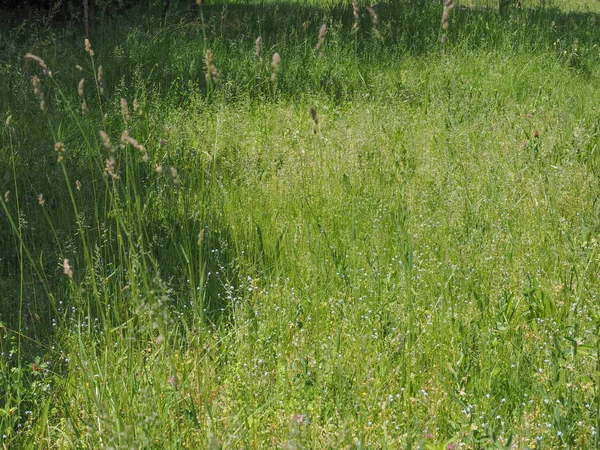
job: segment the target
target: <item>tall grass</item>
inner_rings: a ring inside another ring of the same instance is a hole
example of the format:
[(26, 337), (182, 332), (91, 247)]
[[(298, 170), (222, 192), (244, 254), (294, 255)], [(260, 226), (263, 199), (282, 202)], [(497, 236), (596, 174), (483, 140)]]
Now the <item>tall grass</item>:
[[(44, 29), (28, 22), (7, 32), (0, 79), (1, 107), (0, 171), (0, 432), (7, 448), (597, 448), (599, 328), (598, 288), (599, 61), (597, 15), (542, 9), (516, 11), (504, 19), (490, 9), (454, 9), (443, 31), (439, 2), (382, 3), (369, 12), (361, 2), (356, 19), (352, 2), (309, 5), (282, 2), (239, 4), (203, 5), (198, 21), (181, 21), (177, 9), (161, 24), (158, 11), (132, 10), (105, 20), (86, 45), (73, 26)], [(449, 33), (442, 52), (441, 32)]]

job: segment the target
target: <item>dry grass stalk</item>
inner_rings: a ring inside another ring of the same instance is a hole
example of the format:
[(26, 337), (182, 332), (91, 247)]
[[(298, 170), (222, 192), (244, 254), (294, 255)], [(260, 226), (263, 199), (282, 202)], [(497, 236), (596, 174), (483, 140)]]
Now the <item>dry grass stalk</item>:
[(272, 70), (271, 81), (275, 81), (279, 70), (281, 59), (279, 53), (274, 53), (272, 59), (272, 64), (271, 62)]
[(453, 0), (444, 0), (444, 8), (442, 17), (441, 22), (443, 31), (441, 39), (441, 45), (445, 45), (447, 39), (446, 36), (446, 31), (449, 26), (449, 16), (451, 11), (454, 7)]
[(352, 0), (353, 11), (354, 21), (353, 29), (357, 31), (359, 30), (359, 9), (357, 0)]
[(219, 80), (219, 75), (217, 69), (213, 63), (213, 56), (212, 52), (209, 48), (206, 53), (205, 59), (205, 63), (207, 71), (205, 75), (206, 81), (209, 82), (213, 81), (218, 84)]

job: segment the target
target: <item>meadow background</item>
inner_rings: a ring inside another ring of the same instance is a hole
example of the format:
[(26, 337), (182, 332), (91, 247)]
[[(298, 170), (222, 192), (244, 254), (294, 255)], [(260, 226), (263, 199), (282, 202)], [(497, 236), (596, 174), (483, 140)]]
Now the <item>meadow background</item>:
[(600, 3), (596, 0), (528, 2), (500, 16), (496, 2), (464, 2), (450, 12), (445, 46), (441, 44), (443, 6), (437, 1), (383, 1), (374, 6), (377, 23), (361, 1), (356, 22), (351, 1), (217, 0), (202, 5), (198, 18), (190, 19), (184, 2), (174, 4), (163, 21), (159, 3), (100, 13), (86, 50), (81, 22), (32, 13), (0, 22), (0, 445), (3, 449), (50, 448), (371, 449), (597, 448), (600, 416), (600, 278)]

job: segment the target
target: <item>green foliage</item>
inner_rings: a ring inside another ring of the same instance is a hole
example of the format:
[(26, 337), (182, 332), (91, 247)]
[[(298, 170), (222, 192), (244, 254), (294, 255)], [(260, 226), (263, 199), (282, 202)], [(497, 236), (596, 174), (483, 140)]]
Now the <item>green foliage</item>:
[[(442, 47), (439, 2), (381, 2), (375, 9), (377, 25), (361, 3), (356, 31), (351, 3), (234, 2), (203, 5), (197, 21), (175, 6), (163, 22), (158, 8), (134, 9), (103, 19), (87, 51), (76, 27), (45, 28), (29, 21), (3, 34), (0, 76), (0, 195), (0, 431), (6, 448), (543, 448), (592, 448), (597, 446), (600, 309), (598, 305), (600, 93), (598, 16), (551, 9), (524, 9), (500, 18), (496, 10), (460, 8), (451, 12), (446, 44)], [(327, 25), (324, 43), (317, 48), (322, 23)], [(256, 54), (256, 37), (261, 36), (260, 56)]]

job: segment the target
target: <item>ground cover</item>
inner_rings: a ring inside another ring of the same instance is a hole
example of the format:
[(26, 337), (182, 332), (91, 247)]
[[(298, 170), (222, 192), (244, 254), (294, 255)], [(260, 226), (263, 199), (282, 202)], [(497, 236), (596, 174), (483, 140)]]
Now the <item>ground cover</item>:
[(595, 12), (526, 8), (503, 17), (490, 8), (454, 9), (444, 45), (440, 44), (442, 10), (437, 2), (378, 4), (376, 22), (362, 3), (356, 24), (351, 3), (232, 2), (204, 5), (198, 20), (189, 20), (181, 3), (161, 22), (159, 6), (101, 17), (87, 49), (76, 23), (45, 27), (36, 20), (5, 30), (1, 38), (0, 239), (0, 425), (5, 448), (593, 448), (598, 446), (599, 250), (600, 39)]

